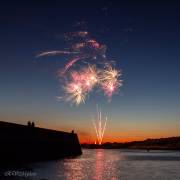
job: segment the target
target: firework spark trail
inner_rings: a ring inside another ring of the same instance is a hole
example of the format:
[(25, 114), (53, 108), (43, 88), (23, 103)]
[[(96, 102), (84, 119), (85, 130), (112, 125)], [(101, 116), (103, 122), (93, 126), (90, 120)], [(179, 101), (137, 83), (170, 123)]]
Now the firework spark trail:
[(93, 119), (92, 121), (93, 125), (95, 130), (97, 139), (99, 139), (98, 136), (99, 138), (98, 132), (95, 121)]
[[(77, 31), (79, 32), (67, 33), (65, 35), (65, 39), (72, 41), (72, 44), (70, 48), (66, 48), (69, 50), (59, 50), (53, 51), (55, 50), (50, 51), (46, 51), (39, 54), (35, 57), (51, 56), (56, 55), (71, 55), (72, 60), (68, 60), (70, 61), (65, 65), (65, 70), (63, 70), (63, 74), (64, 73), (74, 64), (78, 61), (85, 59), (94, 60), (98, 58), (96, 57), (101, 57), (102, 59), (106, 59), (106, 54), (105, 56), (106, 50), (106, 46), (99, 43), (94, 39), (92, 39), (87, 31)], [(74, 44), (75, 38), (79, 38), (78, 39), (79, 42), (75, 43)]]
[(102, 133), (102, 138), (103, 138), (106, 127), (107, 119), (107, 117), (106, 117), (103, 130)]
[(73, 51), (75, 52), (71, 51), (67, 51), (55, 50), (57, 51), (53, 50), (55, 51), (46, 51), (41, 53), (36, 56), (36, 57), (49, 56), (60, 55), (64, 54), (67, 55), (74, 54), (78, 54), (78, 52)]
[(97, 107), (97, 119), (95, 120), (93, 120), (93, 125), (96, 133), (96, 137), (99, 145), (101, 145), (103, 140), (105, 130), (106, 128), (107, 118), (106, 116), (105, 120), (103, 124), (102, 119), (101, 110), (98, 109), (98, 105)]
[(64, 68), (64, 70), (60, 70), (59, 73), (60, 71), (59, 75), (63, 76), (68, 69), (76, 62), (81, 58), (77, 57), (75, 58), (74, 58), (67, 63)]

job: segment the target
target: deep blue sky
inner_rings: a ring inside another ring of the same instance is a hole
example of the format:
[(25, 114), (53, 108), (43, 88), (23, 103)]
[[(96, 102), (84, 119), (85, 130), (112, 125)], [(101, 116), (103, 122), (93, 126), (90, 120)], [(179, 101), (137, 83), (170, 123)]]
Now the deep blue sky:
[[(156, 137), (180, 135), (180, 83), (179, 79), (180, 75), (180, 4), (175, 1), (105, 1), (94, 2), (88, 1), (79, 2), (81, 1), (63, 3), (62, 1), (40, 1), (36, 0), (27, 2), (23, 1), (6, 1), (6, 3), (1, 3), (0, 12), (0, 103), (0, 120), (22, 123), (26, 123), (28, 119), (34, 121), (40, 126), (68, 130), (73, 128), (77, 131), (87, 140), (92, 140), (90, 137), (93, 133), (90, 119), (92, 114), (96, 112), (95, 105), (99, 104), (104, 112), (108, 114), (110, 119), (108, 123), (106, 136), (107, 140), (119, 138), (121, 139), (132, 138)], [(102, 95), (91, 95), (85, 105), (75, 106), (72, 107), (68, 104), (64, 102), (58, 102), (56, 98), (60, 93), (60, 85), (56, 76), (56, 72), (59, 67), (63, 67), (66, 59), (59, 57), (52, 57), (41, 59), (34, 58), (36, 54), (45, 50), (61, 49), (64, 45), (62, 35), (66, 32), (76, 31), (77, 30), (87, 30), (100, 42), (108, 46), (107, 56), (116, 60), (118, 67), (122, 69), (124, 84), (119, 93), (114, 96), (110, 104)], [(80, 22), (84, 22), (83, 26), (76, 26)]]

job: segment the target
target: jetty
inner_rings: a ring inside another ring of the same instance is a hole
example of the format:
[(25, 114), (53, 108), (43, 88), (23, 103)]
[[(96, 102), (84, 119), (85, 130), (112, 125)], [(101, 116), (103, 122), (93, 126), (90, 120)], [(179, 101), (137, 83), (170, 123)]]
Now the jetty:
[(0, 121), (0, 162), (16, 162), (37, 161), (48, 160), (67, 157), (72, 156), (77, 156), (82, 154), (81, 146), (77, 135), (74, 131), (70, 132), (66, 132), (48, 129), (36, 127), (35, 128), (34, 124), (22, 125), (13, 123), (5, 122)]

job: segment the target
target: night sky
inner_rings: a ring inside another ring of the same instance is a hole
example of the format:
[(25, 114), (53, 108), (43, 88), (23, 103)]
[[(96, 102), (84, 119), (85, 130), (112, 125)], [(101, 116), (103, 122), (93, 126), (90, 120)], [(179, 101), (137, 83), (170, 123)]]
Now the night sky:
[[(74, 130), (79, 133), (81, 142), (93, 142), (95, 135), (91, 120), (92, 115), (96, 113), (96, 104), (100, 105), (103, 114), (108, 114), (108, 121), (104, 141), (123, 141), (148, 138), (155, 138), (173, 136), (180, 136), (180, 5), (175, 1), (101, 1), (96, 2), (86, 1), (52, 1), (7, 1), (1, 2), (0, 15), (0, 120), (19, 123), (26, 124), (28, 120), (36, 122), (37, 126), (67, 131)], [(108, 47), (107, 56), (115, 60), (118, 68), (122, 69), (123, 86), (118, 93), (113, 96), (111, 102), (107, 101), (103, 94), (94, 94), (90, 95), (86, 103), (78, 106), (72, 106), (68, 103), (62, 101), (58, 101), (56, 97), (61, 94), (59, 81), (57, 77), (57, 69), (63, 67), (67, 60), (67, 58), (58, 56), (41, 58), (34, 57), (40, 52), (48, 50), (55, 50), (64, 48), (63, 34), (67, 32), (73, 32), (80, 30), (86, 30), (97, 40)]]

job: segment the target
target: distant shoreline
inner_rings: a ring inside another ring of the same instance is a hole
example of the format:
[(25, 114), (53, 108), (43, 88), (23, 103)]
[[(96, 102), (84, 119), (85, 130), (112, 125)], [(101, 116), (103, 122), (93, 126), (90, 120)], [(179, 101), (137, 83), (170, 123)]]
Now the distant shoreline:
[(151, 139), (147, 139), (143, 141), (136, 141), (121, 143), (114, 142), (114, 143), (107, 142), (102, 144), (103, 145), (91, 144), (85, 144), (87, 143), (81, 144), (82, 148), (97, 149), (101, 148), (102, 149), (126, 149), (143, 150), (148, 150), (146, 151), (155, 150), (180, 150), (180, 137), (167, 137), (169, 138)]

